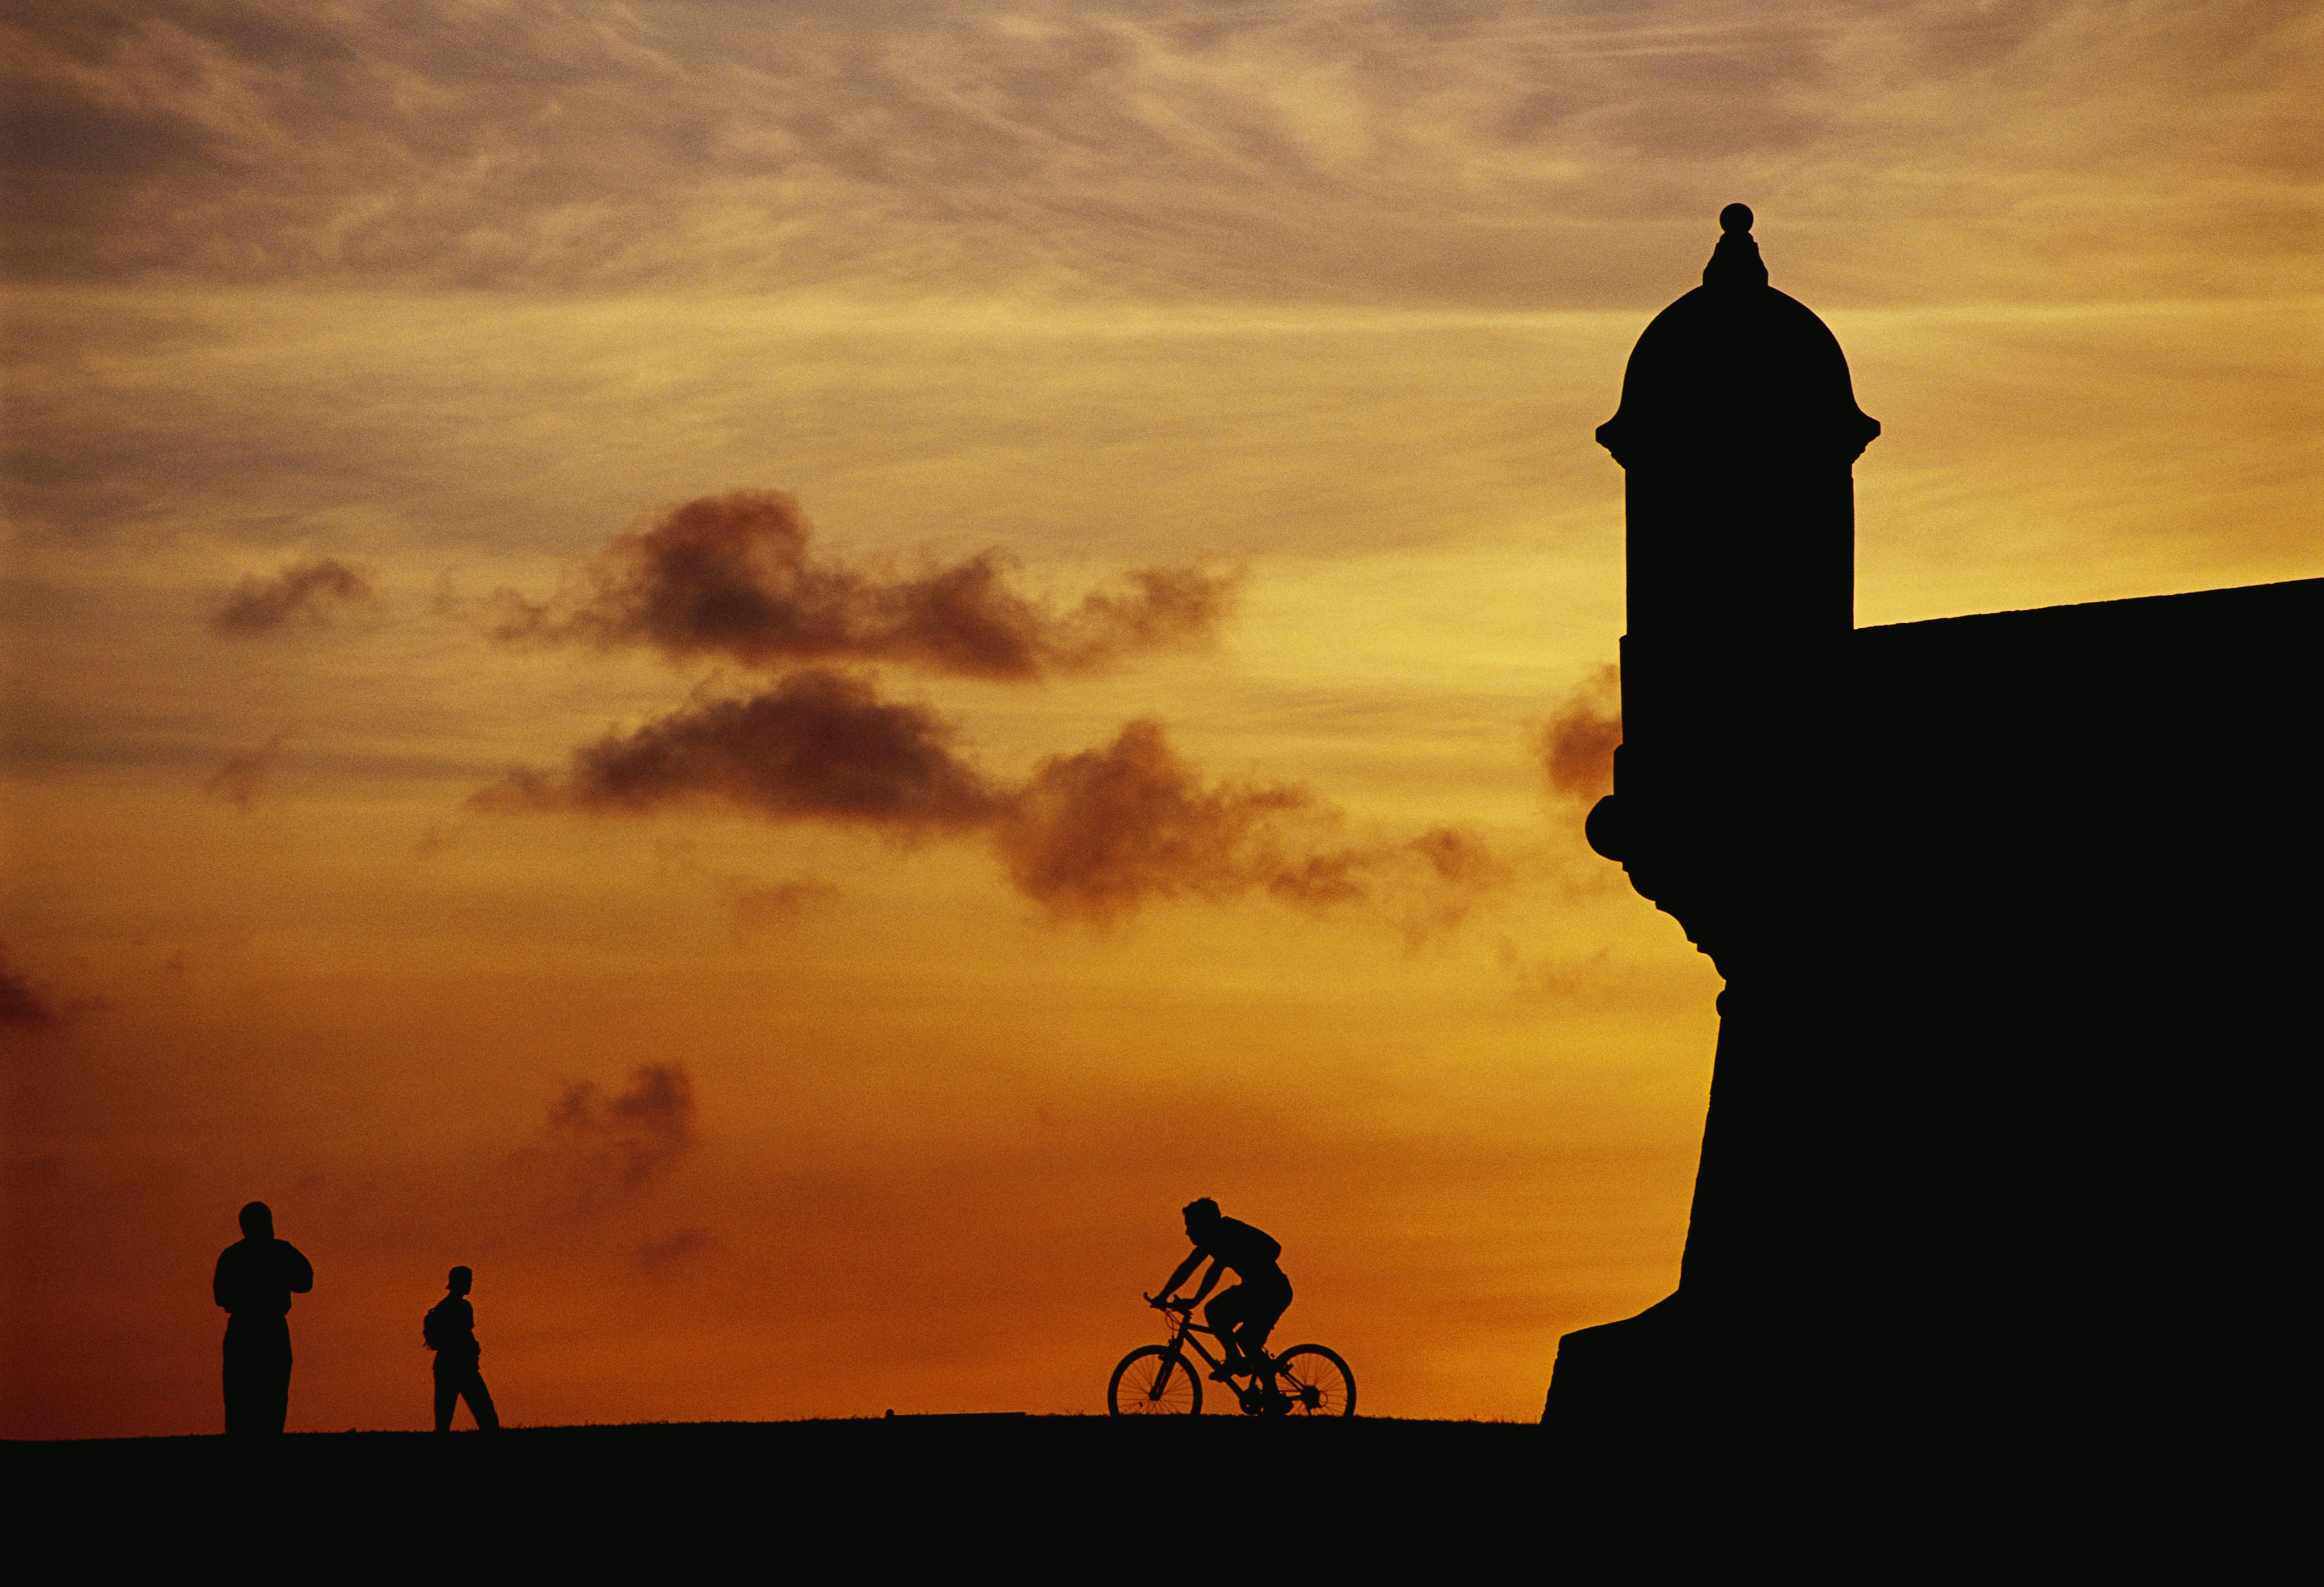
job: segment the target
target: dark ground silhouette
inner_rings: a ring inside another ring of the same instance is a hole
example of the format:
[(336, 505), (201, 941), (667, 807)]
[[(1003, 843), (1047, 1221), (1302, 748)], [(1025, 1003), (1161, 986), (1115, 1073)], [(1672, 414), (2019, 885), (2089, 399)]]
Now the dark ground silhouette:
[(1840, 347), (1811, 310), (1766, 286), (1748, 210), (1731, 206), (1705, 279), (1642, 334), (1603, 441), (1627, 470), (1628, 604), (1614, 793), (1591, 813), (1590, 841), (1682, 926), (1726, 977), (1714, 1078), (1679, 1290), (1640, 1316), (1565, 1336), (1545, 1420), (1574, 1454), (1631, 1463), (1646, 1485), (1698, 1459), (1811, 1451), (1814, 1470), (1973, 1448), (1980, 1461), (2186, 1471), (2242, 1452), (2306, 1349), (2282, 1277), (2307, 1245), (2295, 1174), (2313, 1148), (2307, 1107), (2319, 868), (2312, 761), (2324, 682), (2324, 580), (1854, 629), (1852, 461), (1879, 430), (1857, 407)]
[(878, 1579), (896, 1561), (925, 1561), (956, 1571), (1051, 1564), (1091, 1579), (1176, 1580), (1216, 1570), (1215, 1555), (1307, 1566), (1371, 1557), (1383, 1547), (1419, 1547), (1441, 1565), (1481, 1564), (1540, 1543), (1537, 1527), (1561, 1512), (1544, 1481), (1538, 1426), (1335, 1419), (1311, 1422), (1208, 1415), (1163, 1423), (1070, 1416), (944, 1416), (789, 1423), (509, 1429), (493, 1438), (440, 1438), (432, 1434), (298, 1434), (258, 1447), (210, 1437), (0, 1444), (0, 1476), (18, 1503), (82, 1502), (91, 1494), (174, 1550), (180, 1538), (256, 1528), (275, 1546), (303, 1532), (315, 1536), (314, 1565), (411, 1553), (521, 1567), (567, 1558), (598, 1570), (615, 1558), (657, 1562), (662, 1573), (726, 1556)]
[(1209, 1415), (1163, 1419), (1013, 1416), (512, 1429), (491, 1440), (407, 1434), (301, 1434), (260, 1442), (194, 1437), (0, 1444), (0, 1480), (21, 1516), (103, 1515), (107, 1525), (78, 1529), (71, 1545), (91, 1564), (146, 1551), (182, 1568), (191, 1540), (230, 1536), (326, 1575), (381, 1563), (516, 1573), (570, 1564), (588, 1580), (615, 1566), (665, 1575), (693, 1566), (770, 1561), (879, 1580), (899, 1564), (974, 1572), (992, 1562), (1033, 1578), (1181, 1582), (1194, 1573), (1239, 1582), (1260, 1568), (1301, 1582), (1329, 1566), (1359, 1582), (1390, 1568), (1425, 1580), (1663, 1581), (1678, 1570), (1765, 1563), (1778, 1580), (1909, 1581), (1920, 1565), (1953, 1566), (1968, 1580), (2019, 1560), (2079, 1579), (2093, 1563), (2132, 1553), (2149, 1574), (2191, 1539), (2202, 1569), (2187, 1580), (2244, 1579), (2277, 1499), (2246, 1488), (2236, 1509), (2209, 1509), (2182, 1486), (2158, 1506), (2139, 1484), (2107, 1484), (2083, 1465), (2022, 1482), (1991, 1466), (1992, 1442), (1904, 1466), (1863, 1458), (1840, 1477), (1810, 1476), (1771, 1451), (1682, 1497), (1673, 1472), (1606, 1453), (1574, 1461), (1538, 1425), (1355, 1418), (1268, 1419)]
[(216, 1303), (230, 1315), (222, 1351), (226, 1431), (235, 1435), (281, 1434), (286, 1422), (289, 1388), (293, 1362), (287, 1317), (292, 1295), (310, 1292), (314, 1279), (312, 1267), (296, 1248), (274, 1236), (272, 1213), (265, 1204), (253, 1201), (242, 1209), (238, 1218), (244, 1238), (221, 1253), (214, 1273), (213, 1293)]

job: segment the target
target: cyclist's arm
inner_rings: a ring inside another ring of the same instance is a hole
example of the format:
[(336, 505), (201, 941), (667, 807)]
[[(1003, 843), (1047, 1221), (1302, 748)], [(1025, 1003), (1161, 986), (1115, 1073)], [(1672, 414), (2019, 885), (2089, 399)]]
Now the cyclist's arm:
[[(1222, 1258), (1213, 1258), (1210, 1268), (1205, 1273), (1196, 1292), (1191, 1298), (1190, 1304), (1198, 1305), (1209, 1295), (1218, 1283), (1225, 1265)], [(1197, 1257), (1204, 1253), (1197, 1252)]]
[(1169, 1299), (1207, 1254), (1198, 1247), (1177, 1268), (1158, 1293), (1159, 1298)]

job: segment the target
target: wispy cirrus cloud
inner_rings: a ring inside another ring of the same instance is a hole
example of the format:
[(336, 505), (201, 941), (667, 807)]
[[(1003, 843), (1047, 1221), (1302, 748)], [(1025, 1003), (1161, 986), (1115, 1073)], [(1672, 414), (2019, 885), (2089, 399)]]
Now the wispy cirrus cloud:
[(1394, 0), (1333, 6), (1219, 8), (1198, 0), (1030, 0), (1003, 14), (947, 6), (752, 5), (649, 0), (614, 11), (557, 5), (502, 8), (38, 0), (11, 11), (10, 261), (19, 276), (52, 280), (320, 278), (501, 289), (924, 288), (1404, 301), (1627, 302), (1626, 261), (1674, 222), (1697, 228), (1733, 197), (1818, 230), (1828, 270), (1864, 290), (1979, 296), (2041, 281), (2071, 240), (2096, 296), (2282, 291), (2300, 277), (2319, 143), (2310, 78), (2319, 23), (2297, 0), (2129, 0), (1855, 5)]

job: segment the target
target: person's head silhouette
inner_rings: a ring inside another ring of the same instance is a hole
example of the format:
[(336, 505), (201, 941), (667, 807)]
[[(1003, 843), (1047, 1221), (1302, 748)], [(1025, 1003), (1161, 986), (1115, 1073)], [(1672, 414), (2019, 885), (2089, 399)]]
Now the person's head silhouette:
[(273, 1222), (270, 1207), (264, 1203), (254, 1201), (241, 1209), (238, 1219), (239, 1224), (245, 1237), (252, 1240), (265, 1240), (273, 1238)]
[(1220, 1222), (1222, 1215), (1217, 1203), (1213, 1198), (1202, 1197), (1187, 1204), (1183, 1210), (1186, 1231), (1190, 1239), (1200, 1241), (1204, 1234)]
[(450, 1269), (447, 1278), (447, 1288), (454, 1296), (466, 1296), (470, 1292), (473, 1283), (473, 1272), (467, 1266), (455, 1266)]

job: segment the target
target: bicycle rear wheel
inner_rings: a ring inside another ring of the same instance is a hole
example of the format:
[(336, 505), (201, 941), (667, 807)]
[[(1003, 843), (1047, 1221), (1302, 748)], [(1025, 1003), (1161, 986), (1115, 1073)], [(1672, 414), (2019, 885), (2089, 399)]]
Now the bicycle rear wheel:
[(1277, 1359), (1276, 1386), (1288, 1401), (1287, 1414), (1311, 1416), (1353, 1416), (1356, 1403), (1356, 1383), (1344, 1361), (1334, 1352), (1320, 1345), (1303, 1344), (1283, 1352)]
[(1193, 1415), (1201, 1413), (1203, 1389), (1201, 1379), (1183, 1356), (1159, 1345), (1148, 1345), (1130, 1352), (1114, 1370), (1107, 1392), (1110, 1415)]

